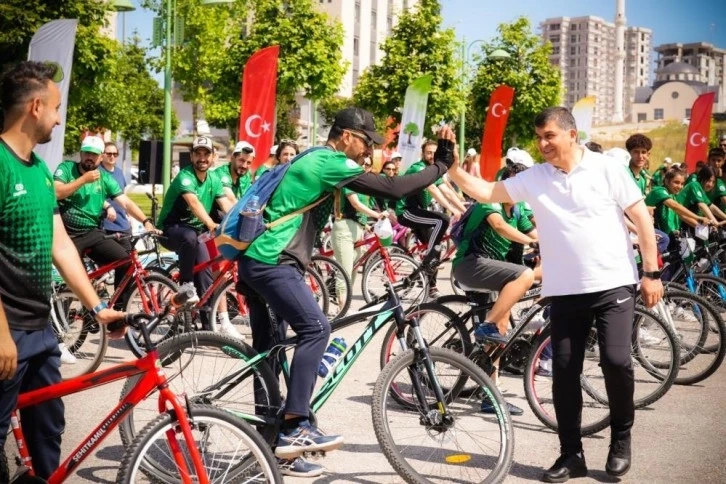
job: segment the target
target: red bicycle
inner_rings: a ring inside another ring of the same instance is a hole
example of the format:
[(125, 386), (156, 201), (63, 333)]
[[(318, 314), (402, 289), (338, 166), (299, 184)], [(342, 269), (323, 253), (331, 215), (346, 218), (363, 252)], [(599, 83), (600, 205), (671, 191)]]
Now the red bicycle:
[[(254, 482), (283, 483), (282, 478), (270, 447), (253, 427), (224, 410), (204, 405), (191, 405), (186, 398), (171, 392), (155, 346), (145, 328), (150, 321), (169, 317), (168, 309), (156, 316), (137, 314), (109, 326), (127, 325), (141, 331), (148, 352), (142, 358), (19, 395), (17, 408), (11, 415), (11, 428), (18, 447), (20, 467), (11, 482), (27, 482), (34, 473), (32, 460), (26, 447), (18, 410), (47, 401), (91, 389), (112, 382), (140, 375), (133, 388), (106, 417), (70, 454), (48, 479), (49, 484), (64, 482), (78, 467), (130, 413), (132, 409), (155, 391), (159, 391), (158, 410), (159, 416), (146, 425), (126, 450), (122, 459), (117, 477), (117, 483), (162, 482), (201, 483)], [(35, 482), (45, 482), (36, 478)]]

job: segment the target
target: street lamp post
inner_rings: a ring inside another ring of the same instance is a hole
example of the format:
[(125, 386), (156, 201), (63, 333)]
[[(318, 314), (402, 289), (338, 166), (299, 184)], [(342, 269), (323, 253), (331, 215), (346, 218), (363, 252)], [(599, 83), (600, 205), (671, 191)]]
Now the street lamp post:
[[(484, 42), (480, 39), (474, 40), (467, 45), (465, 36), (463, 36), (461, 46), (461, 79), (463, 86), (463, 94), (464, 98), (460, 114), (459, 127), (459, 156), (460, 162), (464, 159), (465, 141), (466, 99), (468, 95), (468, 89), (469, 85), (467, 69), (470, 50), (473, 45), (479, 42)], [(512, 57), (508, 52), (502, 49), (496, 49), (487, 56), (487, 59), (498, 60)]]

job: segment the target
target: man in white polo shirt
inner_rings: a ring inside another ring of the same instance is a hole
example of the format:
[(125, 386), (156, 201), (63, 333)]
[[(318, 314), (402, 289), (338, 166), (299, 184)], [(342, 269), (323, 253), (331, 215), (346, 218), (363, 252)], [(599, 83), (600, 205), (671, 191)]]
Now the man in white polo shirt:
[(634, 418), (633, 394), (634, 380), (630, 352), (637, 273), (632, 247), (624, 219), (626, 213), (638, 229), (644, 271), (640, 290), (648, 308), (658, 303), (663, 293), (656, 257), (656, 245), (653, 225), (641, 193), (621, 165), (609, 158), (582, 148), (577, 144), (577, 129), (572, 115), (566, 108), (554, 107), (541, 112), (534, 121), (539, 150), (546, 161), (502, 182), (493, 183), (472, 177), (453, 165), (448, 175), (465, 192), (483, 203), (527, 201), (532, 208), (536, 219), (542, 257), (543, 295), (551, 297), (553, 360), (553, 391), (561, 451), (561, 455), (542, 478), (545, 482), (565, 482), (570, 478), (587, 476), (580, 431), (582, 395), (580, 383), (586, 340), (594, 319), (598, 331), (601, 361), (611, 412), (611, 443), (606, 466), (608, 475), (622, 476), (630, 469), (630, 434)]

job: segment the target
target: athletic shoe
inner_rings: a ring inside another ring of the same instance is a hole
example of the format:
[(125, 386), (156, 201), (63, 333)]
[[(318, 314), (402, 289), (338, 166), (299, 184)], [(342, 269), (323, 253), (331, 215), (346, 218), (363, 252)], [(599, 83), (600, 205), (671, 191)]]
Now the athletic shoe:
[(431, 287), (428, 293), (428, 297), (430, 300), (434, 300), (440, 297), (441, 295), (439, 291), (436, 287)]
[(535, 375), (538, 376), (547, 378), (551, 378), (552, 376), (552, 371), (548, 369), (541, 366), (539, 366), (535, 372)]
[(645, 328), (640, 327), (638, 333), (638, 339), (640, 343), (647, 345), (653, 345), (661, 343), (661, 339), (653, 335)]
[[(482, 401), (480, 409), (482, 413), (491, 414), (495, 414), (496, 410), (488, 398), (487, 398)], [(505, 401), (506, 406), (511, 416), (519, 416), (523, 415), (523, 410), (520, 408), (510, 403)]]
[(344, 441), (343, 437), (339, 435), (325, 435), (316, 427), (309, 424), (304, 424), (299, 426), (289, 433), (282, 433), (279, 435), (278, 444), (275, 450), (275, 455), (280, 458), (285, 459), (293, 459), (299, 457), (305, 452), (322, 451), (326, 452), (336, 450), (342, 446)]
[(186, 305), (191, 305), (195, 304), (199, 302), (199, 298), (197, 294), (196, 289), (193, 282), (186, 282), (179, 286), (178, 294), (185, 293), (190, 294), (186, 301)]
[(71, 365), (77, 363), (77, 358), (72, 354), (64, 343), (59, 343), (59, 348), (61, 352), (60, 360), (62, 364), (67, 364)]
[(323, 471), (323, 467), (317, 464), (308, 461), (300, 457), (293, 459), (278, 459), (278, 465), (282, 475), (300, 477), (316, 477), (322, 475)]
[(475, 328), (474, 335), (477, 342), (487, 342), (501, 344), (506, 344), (508, 341), (508, 335), (501, 335), (501, 334), (495, 324), (490, 322), (485, 322), (480, 324)]
[(243, 340), (246, 338), (242, 334), (238, 332), (234, 325), (229, 321), (224, 321), (219, 323), (219, 329), (220, 333), (230, 336), (237, 339)]

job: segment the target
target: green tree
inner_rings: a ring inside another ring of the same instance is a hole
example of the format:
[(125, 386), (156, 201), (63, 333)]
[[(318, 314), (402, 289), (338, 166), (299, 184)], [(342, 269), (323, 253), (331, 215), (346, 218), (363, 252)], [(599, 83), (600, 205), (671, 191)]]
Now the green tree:
[(403, 130), (403, 133), (408, 135), (408, 139), (407, 141), (409, 145), (411, 142), (411, 137), (413, 136), (417, 136), (420, 134), (418, 125), (417, 124), (413, 122), (408, 122), (410, 123), (407, 123)]
[(430, 126), (442, 120), (453, 121), (461, 110), (462, 85), (459, 73), (461, 64), (456, 53), (455, 33), (453, 29), (442, 29), (441, 7), (439, 0), (421, 0), (416, 9), (402, 13), (397, 24), (381, 48), (385, 55), (379, 65), (373, 65), (363, 73), (355, 89), (354, 98), (358, 105), (367, 109), (380, 119), (387, 119), (390, 115), (397, 124), (401, 119), (401, 112), (407, 87), (416, 79), (425, 74), (431, 74), (433, 78), (427, 106), (427, 122), (423, 132), (429, 132)]
[[(559, 70), (549, 62), (549, 55), (552, 47), (550, 43), (543, 44), (540, 36), (532, 32), (529, 20), (525, 17), (521, 17), (509, 24), (499, 24), (497, 37), (482, 45), (471, 90), (467, 97), (466, 124), (465, 134), (467, 145), (480, 149), (482, 130), (491, 93), (500, 85), (505, 84), (516, 89), (504, 137), (505, 146), (517, 145), (523, 146), (531, 142), (534, 137), (533, 119), (539, 112), (548, 107), (559, 105), (561, 98), (561, 83)], [(512, 55), (509, 59), (489, 59), (489, 54), (499, 48), (506, 50)]]

